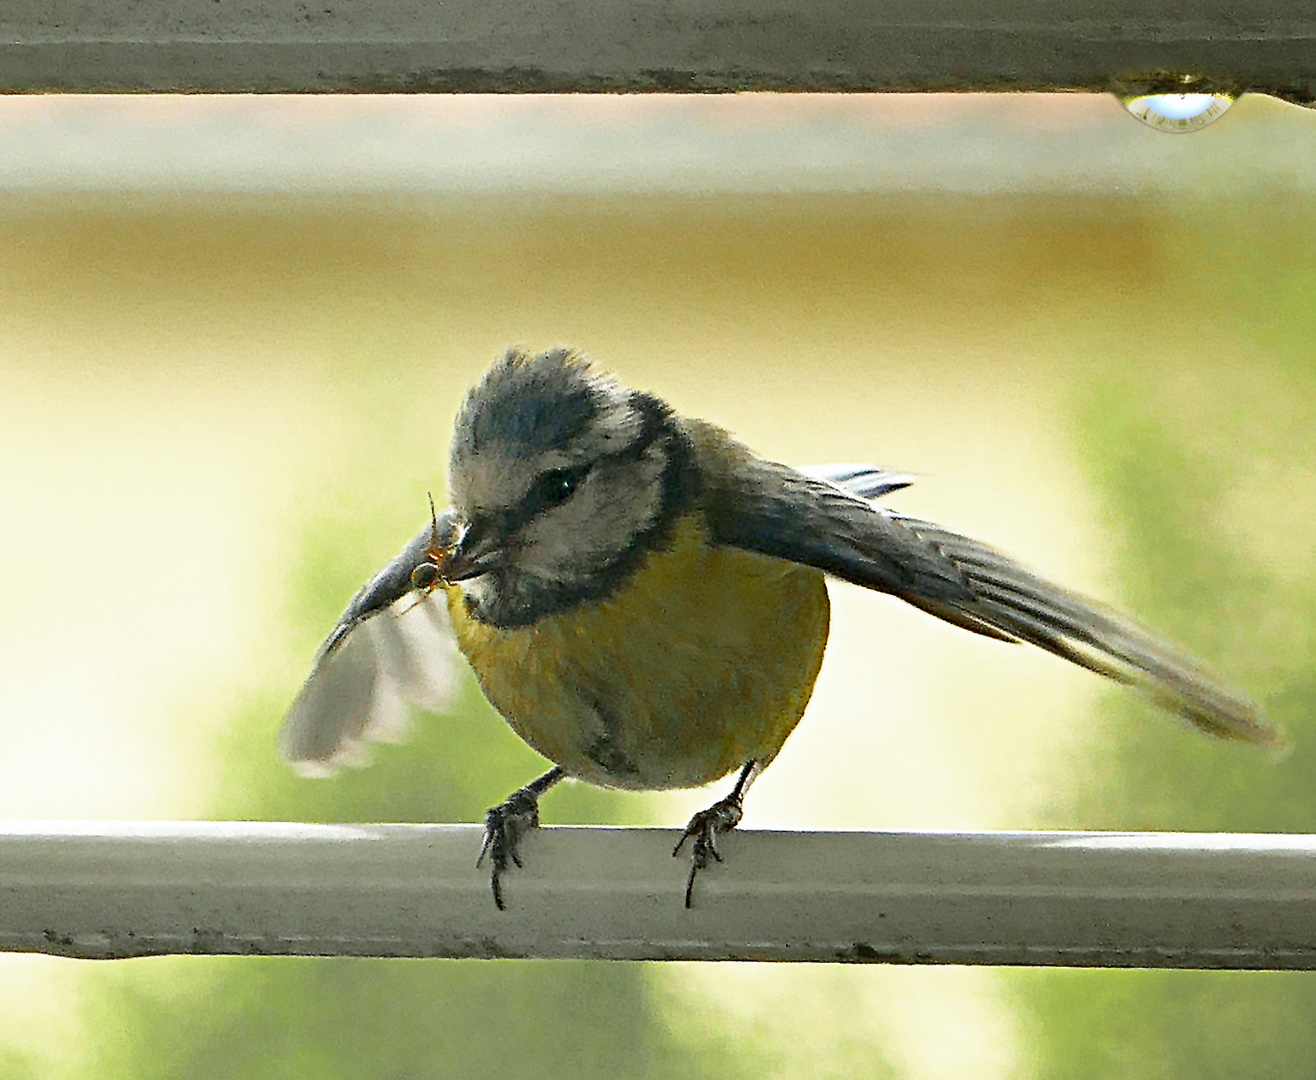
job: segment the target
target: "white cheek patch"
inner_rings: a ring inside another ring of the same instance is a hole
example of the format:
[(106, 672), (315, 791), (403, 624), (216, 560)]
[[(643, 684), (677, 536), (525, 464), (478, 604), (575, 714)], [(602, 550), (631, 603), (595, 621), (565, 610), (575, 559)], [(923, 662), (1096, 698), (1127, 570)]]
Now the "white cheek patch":
[(564, 580), (591, 574), (631, 548), (639, 533), (652, 525), (662, 507), (662, 474), (667, 458), (661, 447), (653, 446), (638, 460), (599, 468), (589, 476), (569, 500), (536, 518), (522, 531), (517, 564), (521, 571), (544, 580)]
[(637, 535), (653, 523), (662, 506), (662, 476), (667, 457), (660, 446), (652, 446), (639, 460), (601, 466), (591, 473), (567, 502), (534, 518), (522, 531), (517, 560), (518, 569), (543, 580), (563, 580), (587, 574), (600, 568), (631, 547)]

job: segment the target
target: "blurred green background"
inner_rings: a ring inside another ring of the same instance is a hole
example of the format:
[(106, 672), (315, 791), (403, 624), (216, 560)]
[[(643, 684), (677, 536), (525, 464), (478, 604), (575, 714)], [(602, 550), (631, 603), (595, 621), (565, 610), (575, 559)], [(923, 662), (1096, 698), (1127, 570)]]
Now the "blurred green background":
[[(1199, 737), (1082, 671), (948, 628), (884, 598), (835, 587), (833, 644), (810, 713), (749, 801), (746, 827), (1096, 828), (1312, 831), (1316, 460), (1316, 114), (1246, 97), (1220, 124), (1190, 137), (1151, 133), (1102, 98), (772, 98), (693, 101), (540, 99), (529, 105), (371, 100), (43, 99), (0, 109), (0, 433), (0, 564), (7, 601), (0, 625), (0, 814), (11, 817), (189, 817), (331, 821), (469, 821), (543, 767), (469, 687), (453, 716), (421, 718), (409, 744), (381, 749), (372, 768), (325, 782), (299, 780), (276, 759), (273, 735), (314, 649), (355, 587), (414, 533), (441, 492), (450, 421), (464, 389), (507, 344), (581, 346), (626, 380), (729, 427), (767, 456), (797, 463), (865, 459), (922, 474), (893, 504), (971, 533), (1177, 637), (1263, 701), (1297, 744), (1283, 763)], [(718, 1077), (1293, 1076), (1316, 1069), (1316, 982), (1306, 975), (267, 959), (156, 959), (102, 965), (5, 955), (0, 962), (0, 1076), (19, 1078), (423, 1077), (459, 1075)], [(547, 822), (680, 823), (710, 792), (644, 797), (569, 786), (544, 800)], [(427, 149), (395, 174), (371, 173), (376, 121)], [(265, 137), (330, 147), (308, 165), (285, 148), (277, 178), (262, 174)], [(186, 174), (198, 129), (215, 161)], [(72, 139), (84, 152), (67, 169), (50, 147)]]

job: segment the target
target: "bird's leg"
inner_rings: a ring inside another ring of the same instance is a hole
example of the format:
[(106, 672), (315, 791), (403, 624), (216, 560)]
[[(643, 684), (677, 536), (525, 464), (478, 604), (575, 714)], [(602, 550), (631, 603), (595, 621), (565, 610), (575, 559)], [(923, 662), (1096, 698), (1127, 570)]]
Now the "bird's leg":
[(518, 851), (521, 838), (530, 828), (539, 826), (538, 799), (565, 776), (564, 770), (556, 766), (548, 772), (512, 794), (502, 803), (487, 810), (485, 817), (485, 838), (476, 866), (482, 865), (487, 854), (491, 864), (491, 882), (494, 901), (499, 910), (506, 910), (501, 888), (501, 876), (511, 863), (522, 866)]
[(711, 859), (720, 862), (722, 858), (716, 847), (716, 837), (734, 828), (743, 817), (743, 797), (764, 766), (760, 761), (750, 761), (742, 769), (731, 793), (707, 809), (694, 815), (672, 854), (677, 856), (687, 841), (693, 839), (691, 863), (686, 886), (684, 901), (686, 909), (691, 908), (693, 887), (697, 873), (707, 867)]

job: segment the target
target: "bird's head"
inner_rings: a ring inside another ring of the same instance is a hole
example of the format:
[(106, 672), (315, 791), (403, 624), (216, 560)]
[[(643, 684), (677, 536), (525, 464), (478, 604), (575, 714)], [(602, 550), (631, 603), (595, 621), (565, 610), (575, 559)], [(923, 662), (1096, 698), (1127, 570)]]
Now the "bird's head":
[(452, 535), (437, 565), (441, 578), (462, 588), (468, 609), (478, 619), (498, 625), (522, 625), (607, 594), (624, 580), (679, 512), (689, 486), (685, 444), (669, 407), (653, 396), (626, 388), (594, 370), (582, 355), (561, 348), (531, 356), (515, 348), (498, 361), (468, 393), (457, 417), (449, 464), (449, 495), (455, 516)]

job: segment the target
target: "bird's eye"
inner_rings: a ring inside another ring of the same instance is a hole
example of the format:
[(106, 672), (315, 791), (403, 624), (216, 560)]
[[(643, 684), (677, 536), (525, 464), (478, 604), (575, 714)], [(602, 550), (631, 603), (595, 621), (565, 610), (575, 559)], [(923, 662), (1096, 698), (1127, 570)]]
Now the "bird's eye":
[(578, 470), (558, 469), (543, 474), (535, 485), (534, 502), (541, 508), (547, 508), (561, 504), (574, 493), (583, 475)]

